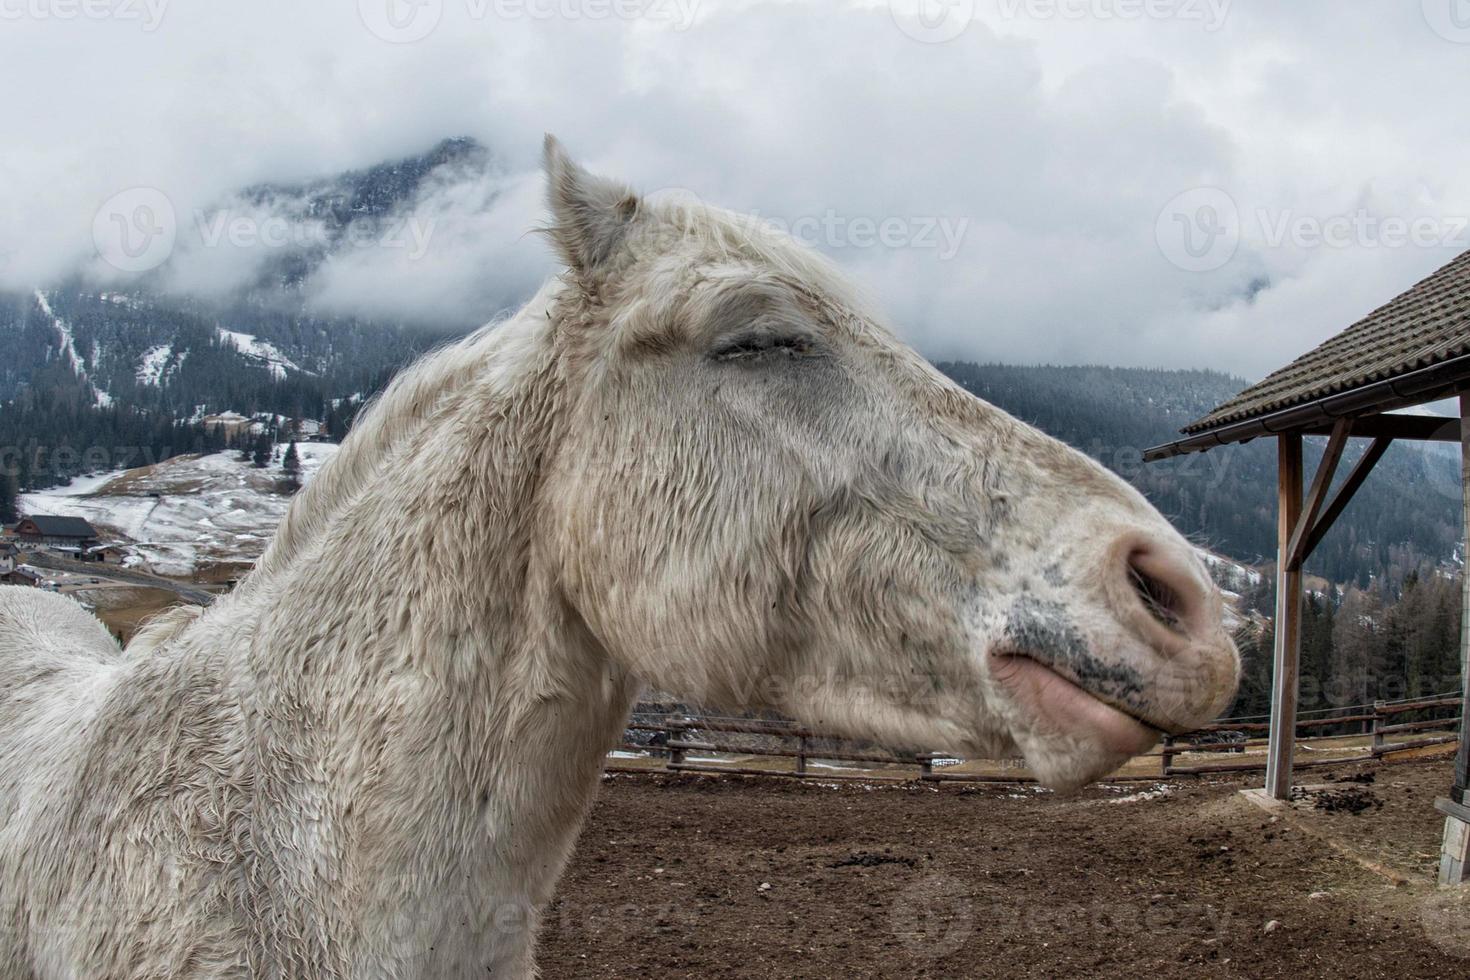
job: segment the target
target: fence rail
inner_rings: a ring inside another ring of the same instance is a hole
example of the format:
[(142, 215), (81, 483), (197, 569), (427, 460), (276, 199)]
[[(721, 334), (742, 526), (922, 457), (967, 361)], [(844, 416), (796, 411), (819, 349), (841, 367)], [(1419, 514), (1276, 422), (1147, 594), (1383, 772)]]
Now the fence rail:
[[(939, 752), (899, 753), (821, 733), (793, 723), (775, 720), (671, 715), (628, 723), (627, 731), (649, 734), (649, 744), (626, 740), (619, 750), (664, 758), (663, 771), (841, 780), (1000, 783), (1034, 783), (1034, 778), (1019, 771), (987, 772), (945, 771), (952, 754)], [(1436, 695), (1428, 698), (1345, 707), (1332, 716), (1302, 718), (1296, 723), (1299, 769), (1373, 761), (1411, 751), (1458, 743), (1463, 697)], [(1270, 730), (1263, 718), (1224, 719), (1187, 734), (1166, 736), (1159, 749), (1137, 758), (1160, 760), (1157, 773), (1130, 772), (1108, 778), (1114, 782), (1154, 781), (1167, 777), (1264, 771), (1266, 759), (1178, 764), (1182, 756), (1247, 755), (1264, 749), (1269, 740), (1245, 734)], [(704, 755), (793, 760), (790, 768), (769, 768), (709, 758)], [(886, 767), (846, 773), (811, 768), (826, 761)], [(660, 771), (648, 766), (627, 766), (610, 756), (606, 769), (616, 772)], [(1414, 712), (1438, 714), (1453, 709), (1450, 715), (1398, 722), (1397, 717)], [(728, 736), (766, 736), (773, 744), (738, 743)], [(1355, 732), (1321, 735), (1314, 732), (1336, 726), (1354, 726)], [(1020, 771), (1021, 764), (1007, 759), (1001, 766)], [(1310, 758), (1316, 752), (1334, 753), (1330, 757)]]

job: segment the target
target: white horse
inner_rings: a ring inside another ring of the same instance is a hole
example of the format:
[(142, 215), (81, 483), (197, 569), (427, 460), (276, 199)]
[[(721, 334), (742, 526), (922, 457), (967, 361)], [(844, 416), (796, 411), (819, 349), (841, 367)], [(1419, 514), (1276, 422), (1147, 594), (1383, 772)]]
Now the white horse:
[(547, 140), (553, 240), (569, 269), (510, 320), (436, 353), (400, 375), (293, 505), (253, 574), (205, 613), (168, 616), (121, 653), (102, 627), (69, 599), (21, 588), (0, 591), (0, 979), (177, 977), (360, 978), (532, 977), (535, 931), (640, 685), (647, 683), (709, 705), (780, 711), (827, 732), (976, 755), (1020, 752), (1046, 783), (1071, 788), (1105, 773), (1169, 732), (1209, 721), (1230, 699), (1239, 669), (1215, 589), (1187, 543), (1134, 491), (1095, 463), (957, 388), (891, 335), (825, 260), (735, 215), (685, 202), (652, 202), (582, 170)]

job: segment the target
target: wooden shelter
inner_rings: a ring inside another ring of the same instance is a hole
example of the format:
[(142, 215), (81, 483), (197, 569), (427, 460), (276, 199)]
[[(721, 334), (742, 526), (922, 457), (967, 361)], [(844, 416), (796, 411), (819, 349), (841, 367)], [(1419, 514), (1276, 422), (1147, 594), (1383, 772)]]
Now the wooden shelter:
[[(1470, 297), (1470, 252), (1465, 252), (1417, 285), (1182, 430), (1181, 440), (1146, 451), (1145, 460), (1154, 461), (1265, 437), (1275, 438), (1278, 446), (1278, 548), (1273, 686), (1266, 790), (1274, 799), (1288, 799), (1291, 790), (1299, 676), (1303, 592), (1302, 566), (1394, 440), (1457, 442), (1461, 445), (1462, 499), (1470, 530)], [(1466, 697), (1453, 788), (1437, 805), (1447, 816), (1442, 882), (1462, 882), (1470, 849), (1470, 698)], [(1304, 495), (1303, 436), (1327, 436), (1325, 453)], [(1470, 571), (1466, 569), (1461, 625), (1462, 685), (1470, 675)], [(1372, 440), (1334, 494), (1334, 477), (1351, 438)], [(1403, 414), (1401, 410), (1449, 398), (1459, 398), (1459, 418)]]

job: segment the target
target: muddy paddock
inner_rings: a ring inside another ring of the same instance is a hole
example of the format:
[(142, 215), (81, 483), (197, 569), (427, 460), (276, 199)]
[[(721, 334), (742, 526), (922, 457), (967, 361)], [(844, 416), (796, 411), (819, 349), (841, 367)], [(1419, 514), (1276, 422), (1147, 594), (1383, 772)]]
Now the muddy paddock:
[(660, 775), (607, 777), (542, 934), (540, 962), (546, 978), (803, 977), (1291, 977), (1463, 978), (1470, 975), (1470, 905), (1432, 887), (1441, 823), (1431, 804), (1450, 782), (1450, 763), (1443, 759), (1312, 776), (1330, 786), (1320, 807), (1311, 796), (1274, 815), (1242, 797), (1233, 781), (1099, 787), (1066, 798), (1033, 788), (827, 785), (772, 779)]

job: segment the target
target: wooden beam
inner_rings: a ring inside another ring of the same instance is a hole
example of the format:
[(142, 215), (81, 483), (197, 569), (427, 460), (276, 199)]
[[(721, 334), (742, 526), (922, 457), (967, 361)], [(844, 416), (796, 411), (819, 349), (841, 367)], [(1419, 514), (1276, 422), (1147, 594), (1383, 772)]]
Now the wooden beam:
[[(1462, 691), (1465, 695), (1462, 708), (1461, 740), (1456, 762), (1455, 781), (1451, 796), (1452, 801), (1464, 804), (1470, 803), (1470, 738), (1470, 619), (1466, 615), (1470, 608), (1470, 571), (1462, 577), (1462, 618), (1460, 642)], [(1466, 521), (1464, 529), (1466, 545), (1470, 548), (1470, 391), (1460, 394), (1462, 464), (1461, 468), (1463, 505)]]
[(1266, 792), (1275, 799), (1287, 800), (1291, 791), (1299, 675), (1302, 605), (1302, 580), (1300, 568), (1292, 570), (1288, 565), (1292, 539), (1300, 520), (1302, 505), (1302, 435), (1297, 432), (1278, 435), (1278, 545), (1274, 661)]
[[(1461, 425), (1459, 419), (1435, 416), (1423, 416), (1382, 413), (1375, 415), (1360, 416), (1354, 419), (1354, 436), (1370, 438), (1385, 438), (1412, 441), (1455, 443), (1461, 442)], [(1315, 425), (1304, 430), (1306, 435), (1330, 435), (1336, 423)]]
[(1439, 885), (1447, 887), (1461, 886), (1466, 880), (1467, 865), (1470, 865), (1470, 823), (1454, 815), (1448, 815), (1445, 819), (1445, 823), (1439, 879)]
[(1287, 566), (1289, 570), (1300, 570), (1309, 552), (1310, 533), (1321, 511), (1353, 427), (1352, 419), (1340, 419), (1335, 424), (1326, 449), (1315, 474), (1304, 511), (1299, 517), (1292, 532), (1287, 553)]
[(1365, 452), (1312, 527), (1305, 545), (1305, 555), (1312, 554), (1322, 539), (1340, 516), (1393, 441), (1390, 437), (1377, 437)]

